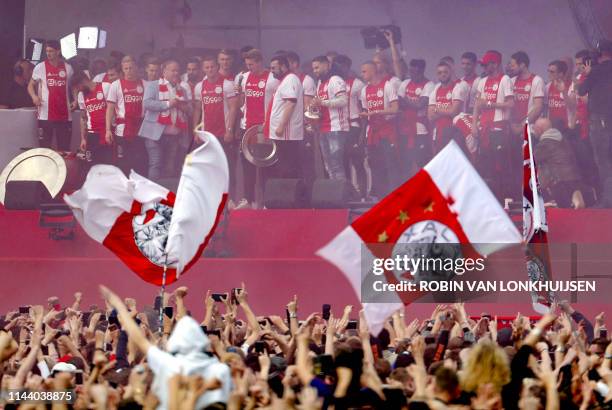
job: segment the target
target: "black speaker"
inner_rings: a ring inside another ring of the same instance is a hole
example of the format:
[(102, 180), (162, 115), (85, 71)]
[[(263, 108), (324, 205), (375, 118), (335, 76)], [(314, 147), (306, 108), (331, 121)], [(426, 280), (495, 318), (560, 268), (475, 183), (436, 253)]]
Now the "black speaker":
[(41, 181), (7, 181), (5, 188), (5, 193), (4, 208), (11, 210), (35, 210), (39, 209), (41, 203), (49, 202), (53, 201), (47, 189)]
[(302, 208), (306, 206), (305, 196), (305, 186), (303, 180), (299, 179), (277, 179), (271, 178), (266, 181), (264, 192), (264, 203), (265, 207), (271, 209)]
[(316, 179), (313, 184), (311, 199), (311, 206), (314, 208), (330, 208), (334, 209), (341, 208), (346, 208), (350, 197), (349, 184), (344, 181), (325, 179)]

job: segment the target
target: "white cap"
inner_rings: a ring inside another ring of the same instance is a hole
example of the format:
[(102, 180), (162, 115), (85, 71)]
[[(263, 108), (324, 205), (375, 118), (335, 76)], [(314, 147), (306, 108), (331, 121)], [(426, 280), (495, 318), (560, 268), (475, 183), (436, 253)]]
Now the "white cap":
[(52, 369), (52, 372), (61, 372), (76, 373), (77, 371), (77, 367), (70, 363), (62, 362), (58, 362), (60, 363), (55, 364)]

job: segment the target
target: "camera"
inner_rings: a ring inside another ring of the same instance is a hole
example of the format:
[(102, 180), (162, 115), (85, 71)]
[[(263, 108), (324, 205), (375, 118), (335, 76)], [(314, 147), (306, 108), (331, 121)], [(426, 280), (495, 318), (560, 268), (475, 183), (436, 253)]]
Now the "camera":
[(388, 26), (368, 27), (361, 29), (361, 34), (364, 40), (364, 45), (366, 49), (379, 49), (383, 50), (389, 48), (389, 44), (387, 40), (384, 35), (384, 31), (390, 31), (393, 35), (396, 44), (401, 42), (401, 31), (399, 27), (394, 25), (386, 25)]

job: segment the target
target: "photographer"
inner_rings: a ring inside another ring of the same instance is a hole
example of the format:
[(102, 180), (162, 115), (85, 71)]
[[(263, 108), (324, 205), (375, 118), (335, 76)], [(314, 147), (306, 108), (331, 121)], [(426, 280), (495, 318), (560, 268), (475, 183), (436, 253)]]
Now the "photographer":
[(602, 40), (598, 46), (599, 56), (597, 66), (589, 59), (585, 62), (584, 81), (578, 85), (578, 92), (579, 96), (589, 95), (588, 107), (590, 124), (590, 130), (594, 153), (602, 184), (602, 191), (600, 205), (607, 208), (612, 206), (612, 161), (610, 157), (610, 139), (612, 135), (612, 41)]

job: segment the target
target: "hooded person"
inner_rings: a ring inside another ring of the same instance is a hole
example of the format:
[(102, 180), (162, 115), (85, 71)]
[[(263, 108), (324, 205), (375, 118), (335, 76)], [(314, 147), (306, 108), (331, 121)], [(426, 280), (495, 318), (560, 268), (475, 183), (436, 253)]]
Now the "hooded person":
[(167, 352), (160, 349), (149, 341), (134, 320), (120, 298), (105, 287), (101, 287), (102, 293), (112, 307), (117, 310), (119, 319), (129, 338), (146, 354), (148, 363), (154, 375), (152, 390), (159, 400), (158, 410), (168, 408), (169, 398), (169, 382), (173, 375), (179, 374), (190, 376), (201, 376), (210, 385), (215, 384), (220, 387), (208, 389), (197, 399), (195, 409), (202, 409), (217, 403), (226, 404), (229, 398), (232, 386), (230, 370), (226, 364), (222, 363), (210, 352), (211, 346), (210, 341), (196, 321), (189, 316), (185, 316), (178, 321), (167, 342)]

